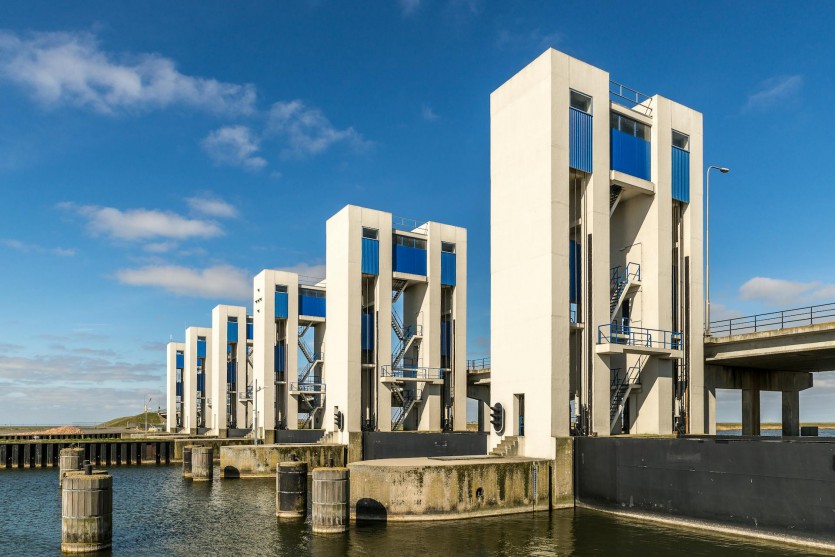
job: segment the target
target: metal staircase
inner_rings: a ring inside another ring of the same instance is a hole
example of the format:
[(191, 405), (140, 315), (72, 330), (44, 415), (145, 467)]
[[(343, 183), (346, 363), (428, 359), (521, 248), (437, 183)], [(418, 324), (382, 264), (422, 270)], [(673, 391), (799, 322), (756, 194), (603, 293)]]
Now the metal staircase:
[(610, 198), (609, 202), (610, 208), (610, 217), (613, 215), (616, 208), (620, 201), (622, 193), (623, 188), (621, 186), (613, 185), (610, 188)]
[(392, 392), (395, 399), (401, 404), (395, 417), (392, 422), (392, 431), (402, 430), (405, 421), (414, 407), (422, 401), (422, 390), (418, 389), (414, 391), (405, 389), (398, 385), (393, 385)]
[(623, 302), (629, 294), (630, 288), (640, 283), (640, 264), (630, 262), (624, 267), (622, 273), (620, 267), (615, 267), (610, 270), (610, 322), (615, 322), (615, 317)]
[(392, 315), (391, 319), (392, 329), (398, 339), (398, 343), (392, 351), (392, 369), (400, 369), (404, 357), (413, 344), (421, 339), (421, 325), (415, 325), (404, 326), (403, 321), (395, 310), (394, 305), (405, 289), (408, 283), (404, 280), (394, 280), (392, 288), (393, 292), (392, 297)]
[(641, 355), (635, 364), (628, 369), (623, 379), (620, 378), (619, 369), (612, 370), (615, 374), (612, 383), (613, 391), (610, 403), (610, 430), (614, 429), (617, 422), (623, 414), (626, 401), (633, 387), (640, 384), (640, 371), (650, 356)]
[(302, 337), (300, 332), (298, 339), (298, 344), (301, 351), (307, 361), (307, 363), (299, 376), (298, 383), (304, 383), (307, 381), (308, 377), (315, 367), (323, 362), (323, 353), (316, 354), (308, 345)]

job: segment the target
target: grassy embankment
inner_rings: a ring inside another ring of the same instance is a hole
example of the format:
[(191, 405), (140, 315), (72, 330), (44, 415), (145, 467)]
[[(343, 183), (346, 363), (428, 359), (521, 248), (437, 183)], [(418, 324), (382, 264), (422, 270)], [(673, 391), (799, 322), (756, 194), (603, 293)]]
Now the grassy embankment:
[(159, 414), (155, 412), (147, 412), (132, 416), (127, 416), (118, 418), (99, 424), (99, 427), (113, 428), (128, 427), (128, 423), (133, 427), (140, 426), (144, 428), (146, 416), (148, 426), (154, 426), (165, 425), (165, 422)]

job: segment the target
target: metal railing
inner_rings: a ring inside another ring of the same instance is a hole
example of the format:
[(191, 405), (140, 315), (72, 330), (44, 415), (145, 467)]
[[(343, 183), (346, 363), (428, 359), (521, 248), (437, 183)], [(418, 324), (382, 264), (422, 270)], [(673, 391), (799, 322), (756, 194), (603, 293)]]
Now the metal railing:
[(835, 303), (828, 303), (808, 307), (798, 308), (714, 321), (710, 323), (710, 336), (730, 336), (734, 334), (754, 333), (762, 331), (779, 330), (786, 328), (835, 322)]
[(470, 372), (486, 370), (491, 368), (491, 358), (490, 356), (478, 359), (473, 359), (467, 360), (467, 371)]
[(617, 284), (628, 282), (630, 280), (641, 281), (641, 267), (639, 263), (629, 262), (623, 267), (617, 266), (610, 269), (610, 282), (613, 286)]
[(683, 333), (679, 332), (642, 328), (614, 323), (598, 326), (598, 344), (614, 344), (676, 350), (683, 350)]
[(311, 393), (318, 394), (326, 392), (326, 385), (323, 383), (302, 382), (298, 383), (291, 383), (289, 391), (295, 391)]
[(610, 81), (609, 93), (611, 101), (651, 118), (653, 110), (651, 106), (652, 97), (614, 81)]
[(388, 377), (406, 379), (433, 380), (438, 379), (443, 379), (445, 373), (442, 368), (416, 367), (412, 368), (393, 368), (387, 365), (381, 366), (381, 377)]
[(302, 286), (316, 286), (325, 281), (325, 277), (321, 277), (302, 275), (298, 275), (298, 284)]
[(393, 216), (392, 219), (392, 229), (400, 230), (425, 235), (427, 234), (426, 222), (421, 222), (417, 220), (405, 217)]

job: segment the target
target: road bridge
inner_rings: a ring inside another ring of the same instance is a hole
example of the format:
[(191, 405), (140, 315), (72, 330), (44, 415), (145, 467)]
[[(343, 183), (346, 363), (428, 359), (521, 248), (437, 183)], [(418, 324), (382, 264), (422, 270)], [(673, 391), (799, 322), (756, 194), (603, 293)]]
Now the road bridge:
[(782, 393), (782, 414), (783, 436), (799, 436), (799, 392), (812, 387), (814, 372), (835, 370), (835, 304), (824, 304), (710, 322), (710, 335), (705, 337), (704, 347), (706, 383), (713, 388), (738, 389), (742, 390), (742, 435), (760, 435), (760, 391), (778, 391)]

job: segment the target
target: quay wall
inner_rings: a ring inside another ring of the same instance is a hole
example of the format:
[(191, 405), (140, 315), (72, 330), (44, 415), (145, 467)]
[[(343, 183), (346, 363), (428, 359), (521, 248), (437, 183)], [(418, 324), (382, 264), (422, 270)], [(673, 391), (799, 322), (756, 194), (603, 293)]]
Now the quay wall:
[(487, 443), (489, 434), (481, 432), (362, 432), (362, 460), (373, 460), (397, 458), (424, 457), (436, 457), (482, 455), (487, 454)]
[(349, 464), (351, 479), (350, 503), (352, 515), (359, 521), (406, 521), (447, 520), (545, 510), (550, 509), (549, 492), (553, 461), (516, 457), (494, 458), (483, 457), (467, 459), (408, 458), (358, 462)]
[(833, 517), (835, 513), (835, 440), (701, 437), (675, 438), (599, 438), (577, 437), (575, 441), (575, 498), (578, 503), (661, 517), (704, 521), (747, 530), (756, 535), (813, 539), (833, 543)]
[(278, 463), (293, 460), (294, 455), (299, 461), (308, 463), (308, 470), (312, 472), (313, 468), (329, 466), (331, 458), (335, 467), (345, 466), (346, 450), (344, 445), (336, 444), (282, 444), (235, 446), (221, 446), (220, 454), (221, 478), (242, 478), (275, 477)]
[(79, 447), (85, 450), (84, 460), (88, 460), (96, 466), (109, 466), (151, 464), (167, 464), (173, 461), (174, 441), (147, 439), (140, 441), (136, 440), (102, 439), (81, 439), (79, 440), (14, 441), (0, 440), (0, 469), (25, 468), (58, 467), (60, 450), (67, 447)]

